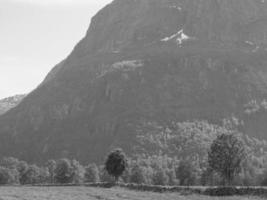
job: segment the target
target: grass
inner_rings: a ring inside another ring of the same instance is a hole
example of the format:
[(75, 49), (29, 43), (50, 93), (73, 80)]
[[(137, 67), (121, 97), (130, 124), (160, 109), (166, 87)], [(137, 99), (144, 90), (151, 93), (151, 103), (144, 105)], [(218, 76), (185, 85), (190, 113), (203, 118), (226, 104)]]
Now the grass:
[(178, 193), (164, 193), (142, 192), (138, 192), (120, 188), (105, 189), (101, 188), (81, 187), (0, 187), (0, 200), (262, 200), (265, 198), (255, 197), (240, 197), (236, 196), (230, 197), (211, 197), (199, 195), (182, 195)]

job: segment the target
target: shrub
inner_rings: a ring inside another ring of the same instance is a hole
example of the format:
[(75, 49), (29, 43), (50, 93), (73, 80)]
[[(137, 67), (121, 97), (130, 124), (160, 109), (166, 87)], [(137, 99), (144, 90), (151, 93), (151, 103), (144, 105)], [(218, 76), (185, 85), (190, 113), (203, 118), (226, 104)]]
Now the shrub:
[(49, 170), (47, 167), (43, 167), (39, 168), (39, 170), (38, 183), (49, 183), (50, 181), (50, 177), (51, 179), (50, 175)]
[(70, 160), (66, 159), (62, 159), (57, 161), (55, 171), (55, 179), (57, 183), (71, 183), (73, 180), (74, 173), (73, 170)]
[(157, 168), (159, 169), (155, 169), (153, 174), (152, 181), (154, 185), (161, 185), (163, 186), (168, 184), (169, 178), (166, 173), (166, 171), (162, 168)]
[(130, 167), (127, 167), (121, 177), (122, 181), (125, 183), (130, 183), (131, 175), (131, 171)]
[(27, 171), (29, 167), (28, 163), (24, 161), (21, 161), (17, 163), (16, 168), (19, 173), (20, 177), (21, 180), (21, 176), (22, 177), (25, 172), (26, 174), (26, 170)]
[(73, 176), (72, 178), (72, 182), (76, 183), (80, 183), (84, 182), (84, 178), (85, 170), (83, 166), (76, 160), (72, 160), (71, 163), (71, 168)]
[(139, 165), (136, 164), (131, 170), (130, 178), (130, 182), (132, 183), (141, 184), (145, 184), (146, 182), (145, 172), (144, 168), (139, 166)]
[(178, 168), (176, 170), (176, 176), (179, 180), (180, 181), (180, 185), (185, 186), (194, 185), (196, 181), (196, 174), (195, 169), (190, 161), (181, 161), (179, 164)]
[(178, 178), (177, 180), (175, 169), (173, 168), (169, 169), (167, 169), (167, 173), (166, 171), (169, 181), (168, 185), (169, 184), (171, 186), (178, 185), (179, 183)]
[(85, 182), (87, 182), (96, 183), (100, 181), (99, 172), (98, 168), (96, 164), (92, 164), (88, 166), (85, 169)]
[(0, 185), (4, 185), (12, 183), (14, 179), (14, 174), (13, 174), (11, 169), (8, 169), (4, 167), (0, 167)]

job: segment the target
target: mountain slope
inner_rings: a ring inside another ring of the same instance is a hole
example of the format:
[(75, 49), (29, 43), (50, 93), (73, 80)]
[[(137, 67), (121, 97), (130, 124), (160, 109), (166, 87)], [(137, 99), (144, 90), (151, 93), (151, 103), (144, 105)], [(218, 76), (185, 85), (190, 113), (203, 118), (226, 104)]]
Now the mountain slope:
[(133, 152), (134, 145), (138, 143), (137, 133), (142, 124), (153, 122), (166, 126), (173, 121), (204, 120), (219, 124), (223, 119), (233, 115), (244, 121), (244, 125), (240, 129), (251, 136), (266, 140), (266, 112), (248, 116), (246, 112), (247, 106), (251, 101), (262, 102), (267, 98), (267, 60), (266, 56), (267, 40), (267, 3), (254, 0), (232, 0), (226, 1), (208, 0), (115, 0), (94, 16), (86, 35), (77, 45), (69, 56), (52, 70), (44, 81), (37, 89), (27, 96), (21, 104), (4, 115), (0, 117), (0, 151), (2, 155), (13, 155), (26, 160), (40, 161), (53, 157), (74, 157), (84, 161), (102, 161), (103, 157), (110, 148), (121, 146), (129, 153)]
[(2, 99), (1, 101), (0, 99), (0, 115), (4, 114), (6, 112), (12, 108), (13, 108), (19, 104), (26, 95), (17, 95), (10, 97)]

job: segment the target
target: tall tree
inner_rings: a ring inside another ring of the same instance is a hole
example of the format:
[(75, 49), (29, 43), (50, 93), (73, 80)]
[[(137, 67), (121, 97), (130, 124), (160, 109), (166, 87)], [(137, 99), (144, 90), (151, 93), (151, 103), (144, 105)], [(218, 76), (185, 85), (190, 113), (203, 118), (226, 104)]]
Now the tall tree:
[(118, 182), (119, 178), (123, 173), (125, 170), (127, 166), (127, 159), (125, 153), (120, 149), (116, 149), (109, 154), (105, 163), (105, 168), (108, 173), (115, 178), (115, 181)]
[(225, 184), (231, 185), (233, 180), (237, 174), (241, 173), (242, 162), (244, 161), (245, 157), (245, 152), (244, 145), (242, 141), (237, 135), (233, 134), (222, 134), (217, 137), (213, 142), (210, 148), (210, 150), (208, 154), (208, 159), (209, 167), (215, 171), (220, 174), (223, 179)]
[(46, 164), (46, 166), (48, 169), (50, 177), (50, 183), (54, 183), (54, 178), (56, 166), (56, 161), (54, 160), (48, 160)]

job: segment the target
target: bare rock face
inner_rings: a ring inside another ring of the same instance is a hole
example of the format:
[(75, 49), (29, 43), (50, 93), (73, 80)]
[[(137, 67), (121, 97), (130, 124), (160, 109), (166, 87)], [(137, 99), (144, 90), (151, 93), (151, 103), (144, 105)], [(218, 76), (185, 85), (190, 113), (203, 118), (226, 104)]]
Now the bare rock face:
[(149, 0), (123, 1), (118, 0), (109, 5), (97, 14), (93, 19), (90, 27), (86, 36), (79, 44), (76, 49), (77, 54), (83, 55), (88, 52), (117, 52), (126, 47), (132, 48), (139, 45), (144, 46), (158, 41), (162, 38), (175, 34), (180, 30), (183, 30), (185, 34), (194, 38), (198, 41), (205, 42), (219, 42), (234, 45), (233, 43), (240, 43), (255, 44), (259, 45), (267, 43), (266, 34), (267, 29), (266, 24), (267, 17), (266, 14), (267, 6), (265, 2), (260, 0), (231, 0), (227, 1), (213, 0), (157, 0), (153, 1)]
[(0, 151), (2, 155), (11, 155), (28, 160), (41, 161), (49, 158), (66, 157), (74, 157), (83, 161), (102, 161), (103, 157), (111, 148), (119, 146), (124, 148), (128, 153), (132, 153), (137, 140), (136, 135), (142, 124), (152, 122), (167, 124), (172, 121), (205, 120), (220, 124), (222, 119), (233, 115), (244, 121), (242, 131), (253, 136), (266, 139), (266, 111), (256, 112), (248, 116), (246, 107), (251, 102), (264, 102), (267, 97), (267, 49), (267, 3), (260, 0), (115, 0), (97, 14), (92, 20), (86, 35), (77, 45), (69, 56), (52, 70), (44, 81), (37, 89), (27, 96), (21, 104), (0, 118)]

